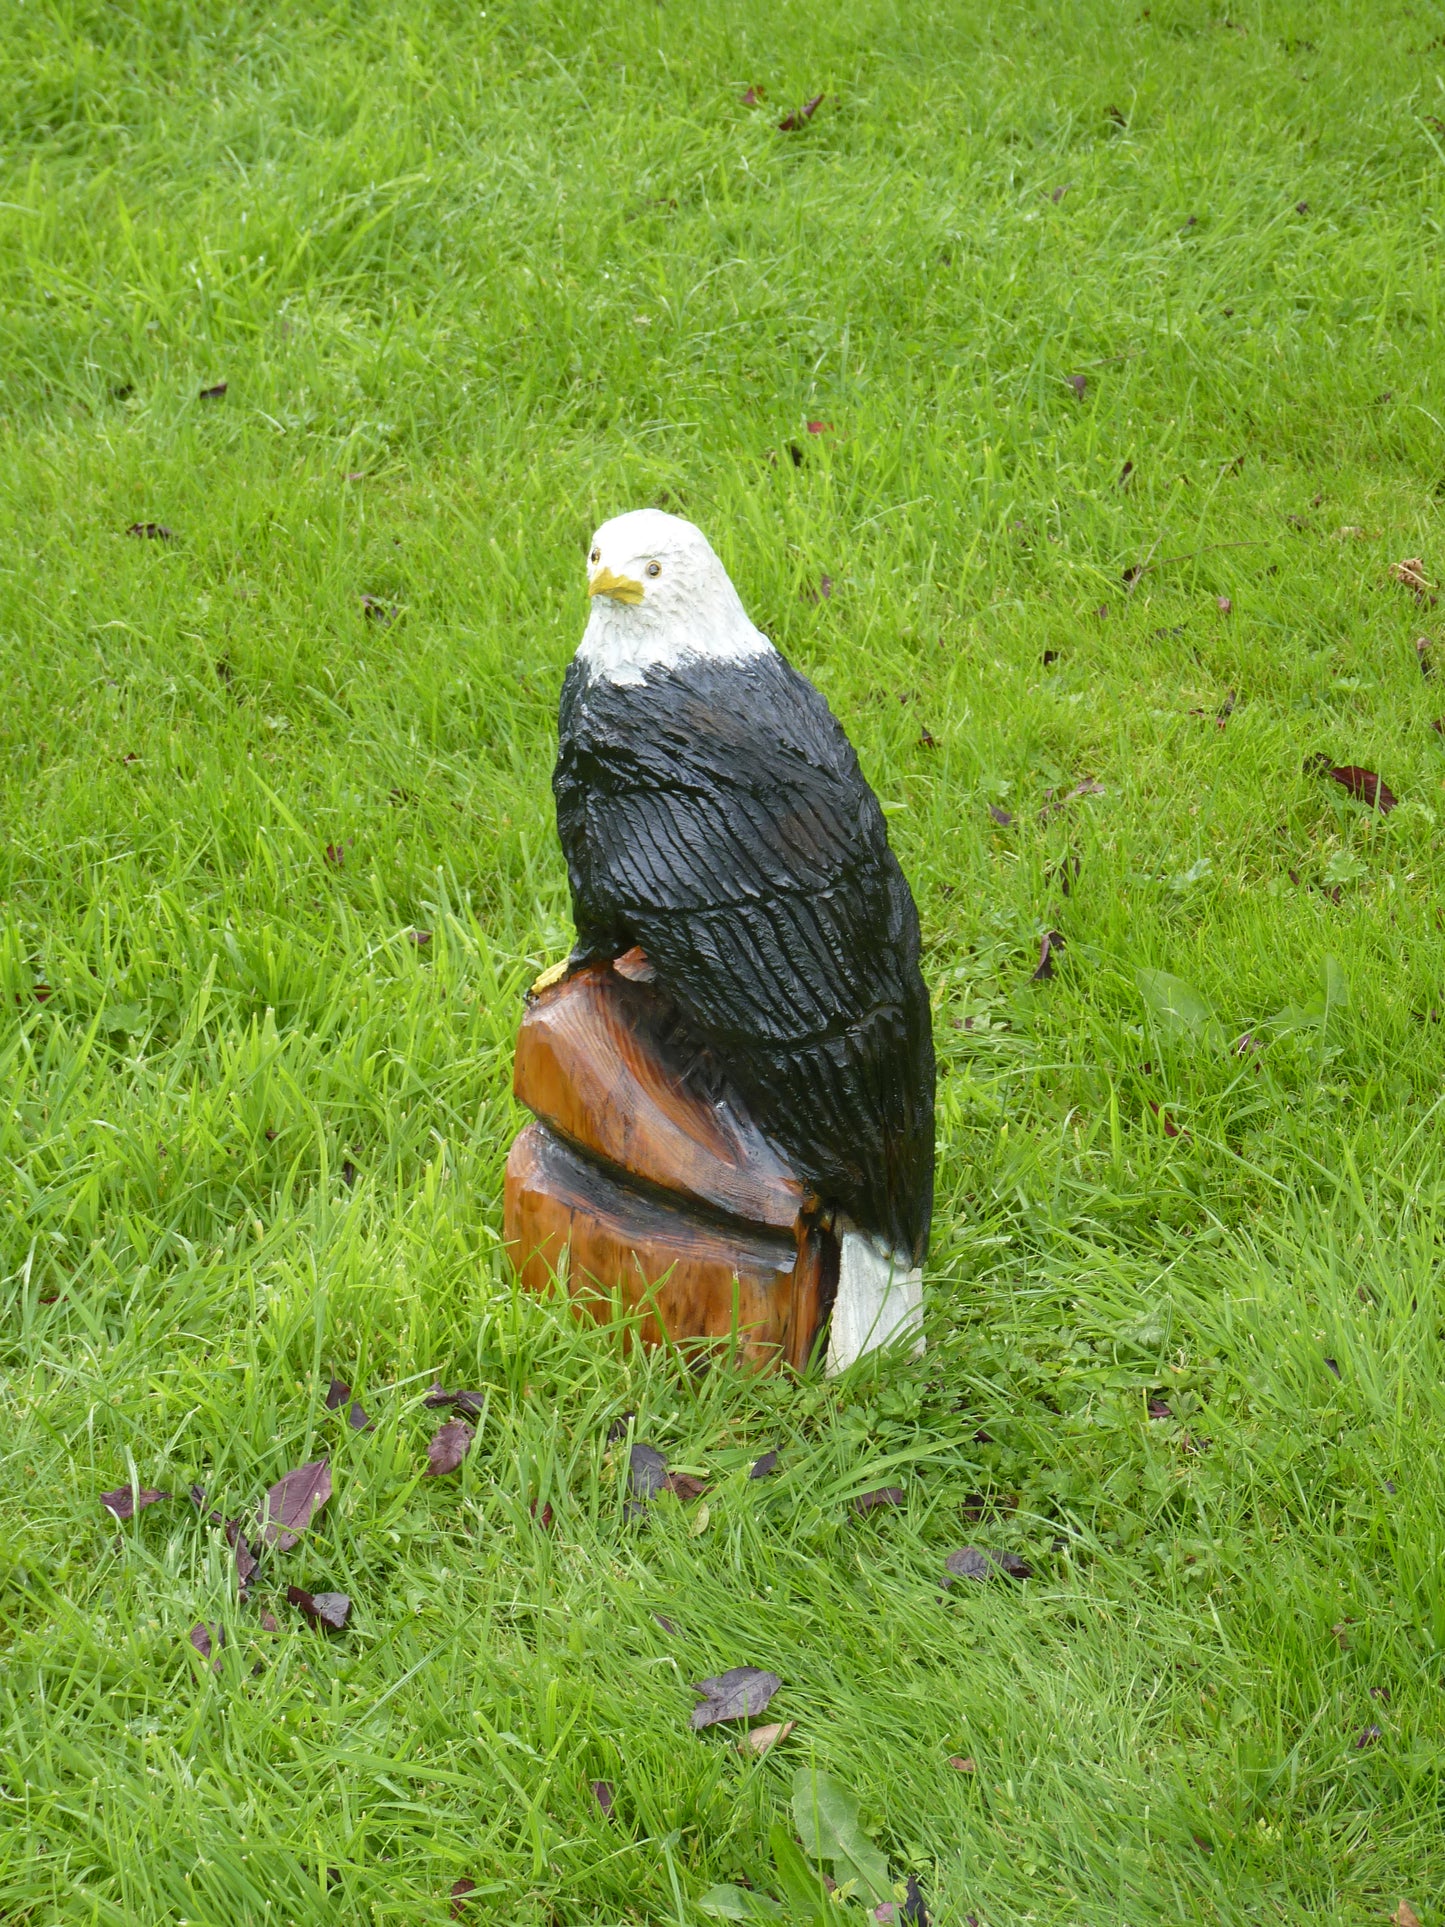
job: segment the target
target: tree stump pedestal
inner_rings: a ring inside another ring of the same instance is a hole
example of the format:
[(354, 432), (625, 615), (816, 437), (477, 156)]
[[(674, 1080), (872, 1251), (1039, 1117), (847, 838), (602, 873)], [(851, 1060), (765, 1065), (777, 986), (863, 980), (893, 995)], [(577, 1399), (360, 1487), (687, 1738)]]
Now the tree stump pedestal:
[(752, 1121), (740, 1100), (684, 1031), (639, 950), (606, 964), (587, 965), (531, 995), (518, 1033), (513, 1092), (535, 1117), (513, 1142), (506, 1166), (503, 1236), (523, 1286), (539, 1290), (562, 1279), (578, 1312), (600, 1320), (634, 1314), (642, 1343), (670, 1341), (687, 1351), (724, 1351), (735, 1343), (739, 1361), (803, 1369), (810, 1361), (836, 1291), (839, 1247), (818, 1219), (817, 1201)]

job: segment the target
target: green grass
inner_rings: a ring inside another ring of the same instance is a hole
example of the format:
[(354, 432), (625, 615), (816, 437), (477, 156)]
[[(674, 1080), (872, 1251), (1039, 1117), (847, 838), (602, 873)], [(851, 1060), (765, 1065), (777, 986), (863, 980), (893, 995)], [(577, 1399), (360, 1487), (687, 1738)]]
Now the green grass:
[[(26, 1924), (442, 1922), (465, 1875), (473, 1921), (690, 1924), (713, 1882), (773, 1880), (769, 1834), (809, 1761), (860, 1795), (870, 1830), (942, 1923), (1379, 1923), (1406, 1897), (1431, 1927), (1445, 1886), (1445, 1370), (1439, 1277), (1445, 1222), (1441, 683), (1421, 676), (1417, 635), (1445, 673), (1445, 623), (1387, 575), (1407, 555), (1444, 577), (1445, 18), (1437, 5), (1078, 5), (532, 4), (71, 4), (10, 7), (0, 48), (0, 508), (3, 1427), (0, 1914)], [(681, 508), (712, 535), (757, 620), (826, 691), (860, 749), (919, 897), (940, 1048), (939, 1193), (925, 1361), (802, 1386), (640, 1359), (510, 1289), (498, 1242), (520, 989), (570, 936), (548, 789), (559, 678), (581, 631), (583, 544), (604, 515), (653, 500)], [(96, 1494), (134, 1479), (241, 1510), (289, 1466), (326, 1452), (337, 1496), (241, 1608), (223, 1541), (181, 1497), (116, 1527)], [(761, 1762), (687, 1726), (691, 1680), (743, 1662), (776, 1669), (792, 1738)], [(626, 1527), (608, 1426), (629, 1409), (641, 1436), (713, 1479), (709, 1523), (668, 1497), (645, 1532)], [(422, 1482), (431, 1379), (489, 1389), (477, 1440), (457, 1479)], [(1034, 1579), (936, 1589), (946, 1552), (967, 1541), (1026, 1552)], [(1381, 771), (1401, 805), (1381, 818), (1302, 765), (1314, 753)], [(351, 1628), (327, 1641), (282, 1603), (287, 1582), (351, 1593)], [(377, 1429), (353, 1435), (321, 1403), (333, 1367), (358, 1387)], [(1194, 986), (1193, 1022), (1161, 1015), (1142, 969)], [(229, 1629), (218, 1675), (187, 1644), (197, 1620)], [(856, 1517), (850, 1496), (897, 1479), (907, 1506)], [(1068, 939), (1052, 982), (1030, 982), (1048, 928)], [(804, 133), (775, 122), (821, 89), (828, 98)], [(775, 1446), (781, 1476), (750, 1483), (748, 1461)]]

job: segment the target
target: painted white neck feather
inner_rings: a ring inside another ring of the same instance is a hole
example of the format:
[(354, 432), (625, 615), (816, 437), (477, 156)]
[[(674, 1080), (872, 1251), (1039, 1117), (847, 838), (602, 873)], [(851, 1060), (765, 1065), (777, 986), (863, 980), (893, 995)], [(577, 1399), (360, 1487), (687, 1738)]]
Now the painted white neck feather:
[[(688, 660), (731, 661), (772, 653), (773, 645), (753, 626), (724, 567), (699, 531), (685, 521), (653, 512), (641, 512), (605, 524), (593, 541), (602, 558), (598, 565), (644, 581), (643, 601), (631, 605), (601, 595), (593, 596), (589, 620), (576, 656), (592, 674), (620, 684), (644, 684), (648, 668), (669, 668)], [(657, 580), (647, 578), (637, 552), (639, 535), (652, 538), (648, 543), (662, 563)]]

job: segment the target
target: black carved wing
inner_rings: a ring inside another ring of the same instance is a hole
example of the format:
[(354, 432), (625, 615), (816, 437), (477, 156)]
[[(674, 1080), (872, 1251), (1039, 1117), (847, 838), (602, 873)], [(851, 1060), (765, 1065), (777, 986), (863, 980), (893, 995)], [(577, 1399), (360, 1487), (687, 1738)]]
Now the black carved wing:
[(777, 655), (651, 671), (642, 687), (594, 680), (575, 664), (564, 695), (555, 787), (581, 945), (608, 955), (640, 943), (685, 1019), (721, 1062), (761, 1123), (825, 1200), (900, 1249), (922, 1256), (931, 1211), (934, 1067), (928, 1000), (918, 967), (918, 922), (911, 894), (890, 848), (881, 811), (823, 697)]

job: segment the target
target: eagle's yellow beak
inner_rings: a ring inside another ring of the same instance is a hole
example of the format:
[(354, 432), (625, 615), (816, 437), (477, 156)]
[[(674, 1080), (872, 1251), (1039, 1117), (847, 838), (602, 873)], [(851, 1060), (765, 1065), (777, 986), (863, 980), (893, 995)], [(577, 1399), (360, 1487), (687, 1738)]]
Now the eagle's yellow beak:
[(617, 602), (628, 604), (640, 604), (644, 597), (643, 584), (638, 580), (614, 573), (604, 565), (589, 579), (588, 596), (604, 595)]

